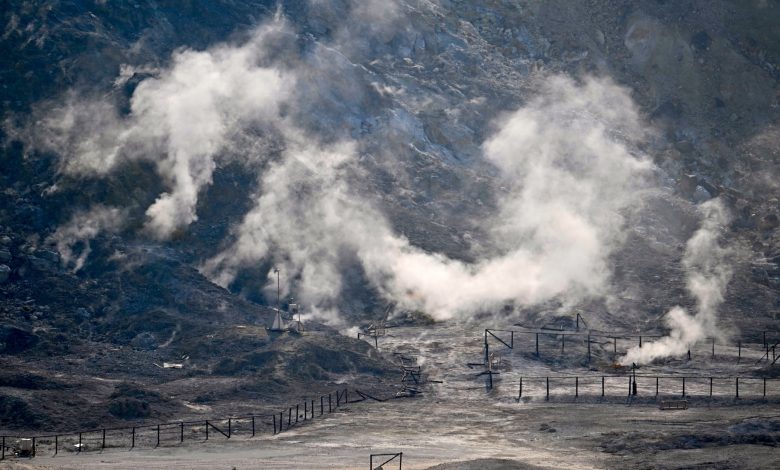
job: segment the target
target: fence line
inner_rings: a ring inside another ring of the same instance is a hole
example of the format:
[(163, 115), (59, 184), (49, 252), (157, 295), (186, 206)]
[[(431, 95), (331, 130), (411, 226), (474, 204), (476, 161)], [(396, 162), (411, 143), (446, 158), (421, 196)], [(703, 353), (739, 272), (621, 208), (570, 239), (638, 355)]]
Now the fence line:
[[(174, 440), (178, 445), (184, 443), (186, 436), (202, 438), (200, 442), (208, 441), (211, 432), (228, 439), (239, 433), (253, 437), (264, 430), (272, 430), (273, 436), (305, 422), (313, 420), (317, 414), (316, 400), (312, 399), (287, 407), (278, 414), (253, 414), (212, 419), (183, 420), (131, 426), (96, 428), (75, 431), (28, 435), (12, 435), (6, 434), (0, 436), (0, 461), (5, 459), (10, 455), (34, 458), (42, 447), (53, 448), (53, 455), (57, 455), (62, 450), (74, 451), (78, 453), (89, 451), (100, 451), (114, 447), (125, 447), (131, 449), (138, 447), (159, 447)], [(345, 404), (364, 401), (365, 397), (350, 402), (348, 388), (319, 396), (319, 417), (333, 412)]]
[[(540, 344), (540, 336), (560, 338), (560, 353), (565, 353), (566, 337), (578, 337), (584, 339), (587, 345), (587, 358), (589, 362), (592, 358), (592, 344), (601, 345), (612, 343), (613, 357), (618, 355), (618, 340), (631, 341), (641, 348), (644, 340), (664, 337), (665, 335), (654, 332), (646, 333), (608, 332), (598, 330), (577, 331), (545, 329), (541, 328), (537, 329), (523, 327), (519, 329), (504, 329), (488, 328), (484, 329), (484, 364), (489, 364), (490, 358), (490, 338), (509, 349), (515, 350), (515, 335), (529, 335), (535, 338), (534, 354), (537, 358), (541, 357)], [(762, 331), (760, 342), (752, 343), (745, 342), (744, 344), (761, 344), (761, 350), (763, 354), (756, 363), (763, 361), (770, 362), (774, 365), (780, 357), (775, 352), (780, 343), (779, 339), (773, 343), (767, 340), (767, 332), (777, 336), (775, 332)], [(716, 338), (709, 337), (704, 340), (711, 344), (711, 357), (716, 357)], [(737, 341), (737, 362), (742, 360), (743, 341), (740, 337)], [(688, 358), (691, 359), (691, 349), (695, 344), (688, 348)], [(732, 344), (720, 346), (735, 346)], [(509, 338), (505, 337), (508, 332)], [(599, 339), (607, 341), (596, 341)]]
[[(706, 381), (705, 385), (705, 397), (726, 396), (721, 393), (713, 394), (715, 381), (719, 381), (719, 387), (726, 381), (730, 390), (732, 382), (735, 400), (740, 398), (740, 383), (745, 388), (750, 381), (755, 387), (756, 381), (761, 388), (761, 398), (767, 399), (767, 382), (780, 382), (780, 378), (762, 377), (727, 376), (697, 375), (658, 375), (648, 374), (606, 375), (589, 374), (584, 376), (570, 375), (547, 376), (541, 375), (523, 376), (519, 378), (517, 401), (521, 400), (524, 395), (524, 379), (526, 388), (525, 395), (528, 396), (528, 379), (540, 380), (544, 379), (544, 392), (545, 400), (549, 400), (551, 395), (550, 390), (551, 379), (559, 382), (564, 381), (569, 382), (569, 387), (573, 387), (573, 395), (576, 399), (580, 396), (581, 384), (580, 379), (600, 379), (601, 391), (600, 397), (626, 396), (631, 397), (638, 396), (638, 379), (655, 379), (655, 397), (662, 395), (680, 394), (684, 397), (689, 396), (703, 396), (686, 393), (686, 380), (688, 384), (690, 393), (690, 384), (695, 381), (709, 380), (709, 392), (706, 394)], [(613, 386), (616, 378), (623, 382), (628, 378), (627, 393), (606, 395), (606, 380), (610, 378)], [(669, 394), (668, 379), (672, 379), (682, 387)], [(660, 388), (661, 378), (667, 380), (665, 391)], [(598, 387), (599, 381), (589, 381), (589, 385)], [(780, 390), (775, 390), (774, 396), (780, 396)], [(651, 380), (650, 385), (654, 385)], [(571, 396), (570, 392), (567, 396)]]

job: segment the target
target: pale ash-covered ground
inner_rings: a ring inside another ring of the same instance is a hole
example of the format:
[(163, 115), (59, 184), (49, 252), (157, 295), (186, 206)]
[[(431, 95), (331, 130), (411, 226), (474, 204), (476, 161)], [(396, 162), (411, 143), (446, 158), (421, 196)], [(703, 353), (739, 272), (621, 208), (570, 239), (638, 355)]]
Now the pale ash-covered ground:
[[(706, 386), (689, 382), (687, 393), (692, 396), (690, 409), (682, 411), (660, 411), (654, 401), (630, 404), (626, 402), (623, 379), (608, 385), (606, 403), (594, 397), (599, 389), (583, 383), (579, 403), (573, 399), (571, 387), (559, 384), (552, 388), (553, 400), (545, 403), (542, 384), (526, 385), (523, 402), (515, 401), (519, 375), (610, 374), (609, 370), (592, 371), (560, 361), (554, 346), (543, 344), (544, 363), (526, 356), (532, 342), (516, 338), (516, 352), (503, 358), (502, 376), (491, 393), (486, 392), (483, 379), (475, 377), (481, 368), (469, 368), (466, 363), (479, 361), (482, 342), (478, 326), (439, 325), (426, 328), (414, 327), (394, 329), (391, 337), (382, 338), (380, 346), (387, 353), (394, 351), (416, 356), (431, 379), (444, 382), (430, 385), (425, 395), (420, 398), (351, 404), (332, 415), (275, 436), (266, 434), (253, 439), (237, 436), (229, 440), (211, 438), (209, 443), (190, 442), (181, 447), (109, 451), (82, 455), (65, 452), (56, 457), (40, 456), (33, 460), (6, 464), (8, 468), (183, 468), (365, 468), (370, 453), (404, 452), (404, 468), (423, 469), (442, 464), (479, 459), (500, 459), (437, 469), (544, 468), (777, 468), (780, 433), (780, 383), (768, 385), (768, 401), (761, 400), (760, 386), (746, 383), (740, 390), (741, 402), (734, 401), (729, 387), (716, 388), (715, 394), (722, 397), (711, 404), (695, 396), (706, 395)], [(744, 345), (742, 365), (734, 366), (730, 349), (718, 348), (718, 360), (708, 360), (706, 344), (694, 349), (693, 362), (687, 366), (672, 361), (643, 369), (641, 374), (726, 374), (753, 375), (759, 345)], [(663, 398), (680, 397), (675, 386), (662, 387)], [(581, 356), (583, 351), (572, 341), (568, 346), (571, 356)], [(640, 385), (640, 398), (653, 394), (645, 384)], [(600, 370), (605, 362), (593, 360), (593, 367)]]

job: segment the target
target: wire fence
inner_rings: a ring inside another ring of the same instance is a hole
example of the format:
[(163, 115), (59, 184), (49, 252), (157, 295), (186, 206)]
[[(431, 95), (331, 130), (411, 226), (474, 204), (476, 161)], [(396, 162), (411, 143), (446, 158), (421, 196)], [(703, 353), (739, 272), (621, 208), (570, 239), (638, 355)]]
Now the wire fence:
[(225, 440), (237, 437), (251, 438), (261, 434), (278, 434), (309, 421), (324, 417), (346, 404), (364, 401), (365, 397), (349, 402), (349, 389), (344, 389), (313, 399), (308, 399), (286, 408), (276, 414), (254, 414), (207, 419), (158, 423), (125, 427), (110, 427), (58, 433), (48, 433), (40, 435), (0, 435), (0, 460), (19, 457), (34, 457), (38, 455), (57, 455), (61, 452), (76, 453), (101, 452), (107, 449), (117, 449), (152, 448), (177, 446), (186, 443), (203, 443), (213, 439)]
[[(484, 333), (483, 352), (485, 365), (489, 363), (491, 347), (499, 350), (506, 348), (536, 358), (546, 356), (580, 358), (589, 362), (595, 359), (605, 359), (614, 360), (634, 347), (639, 347), (665, 335), (657, 332), (637, 333), (611, 332), (596, 330), (573, 331), (524, 328), (509, 329), (485, 328)], [(703, 342), (691, 345), (687, 353), (688, 359), (705, 358), (757, 364), (762, 363), (775, 364), (779, 359), (780, 339), (777, 332), (762, 331), (736, 340), (728, 344), (720, 343), (714, 338), (708, 338)]]
[(573, 375), (541, 376), (520, 376), (517, 388), (517, 401), (534, 397), (544, 397), (545, 401), (554, 398), (599, 398), (618, 397), (659, 399), (675, 397), (714, 399), (712, 398), (755, 399), (765, 400), (780, 398), (780, 378), (719, 376), (667, 375), (598, 375), (590, 374), (581, 376)]

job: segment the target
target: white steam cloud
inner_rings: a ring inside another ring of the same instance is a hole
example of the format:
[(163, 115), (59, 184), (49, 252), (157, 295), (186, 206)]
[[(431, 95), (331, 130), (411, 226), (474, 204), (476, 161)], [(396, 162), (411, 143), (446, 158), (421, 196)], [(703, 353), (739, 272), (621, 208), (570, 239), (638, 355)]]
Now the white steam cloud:
[[(25, 139), (32, 145), (64, 149), (62, 171), (77, 174), (107, 174), (122, 163), (142, 159), (153, 160), (170, 188), (146, 209), (148, 230), (161, 239), (195, 221), (199, 191), (211, 182), (213, 171), (227, 149), (240, 155), (251, 169), (260, 157), (269, 162), (260, 175), (252, 209), (234, 229), (233, 243), (201, 266), (202, 272), (221, 285), (229, 285), (243, 268), (269, 260), (282, 267), (299, 300), (332, 321), (343, 292), (345, 266), (357, 266), (377, 291), (403, 308), (423, 310), (442, 320), (511, 302), (527, 305), (562, 296), (574, 300), (607, 294), (609, 276), (608, 259), (624, 238), (624, 214), (638, 204), (652, 165), (634, 149), (643, 136), (643, 127), (627, 90), (606, 79), (591, 78), (579, 83), (565, 77), (550, 77), (534, 99), (498, 123), (498, 131), (482, 145), (483, 156), (500, 171), (498, 185), (509, 189), (499, 196), (499, 214), (485, 222), (494, 238), (495, 253), (472, 264), (420, 249), (395, 232), (372, 196), (358, 192), (356, 181), (364, 177), (360, 161), (365, 142), (337, 137), (351, 133), (344, 126), (359, 125), (375, 76), (366, 82), (364, 69), (351, 63), (335, 46), (319, 45), (306, 52), (280, 50), (280, 44), (295, 42), (287, 24), (279, 19), (261, 28), (244, 44), (219, 46), (203, 51), (182, 50), (174, 54), (170, 67), (139, 84), (132, 97), (130, 115), (124, 116), (100, 100), (85, 104), (73, 100), (46, 116)], [(369, 112), (384, 114), (386, 127), (376, 135), (394, 135), (407, 142), (426, 141), (421, 125), (411, 129), (391, 117), (410, 113), (396, 102), (386, 101), (387, 106)], [(367, 30), (390, 41), (398, 12), (391, 7), (391, 19)], [(252, 144), (241, 152), (236, 144), (271, 138), (280, 139), (280, 145)], [(258, 157), (253, 149), (279, 148), (279, 155)], [(346, 43), (347, 28), (335, 35), (336, 46)], [(354, 15), (368, 15), (368, 9), (354, 8)], [(289, 35), (286, 41), (274, 41), (280, 35)], [(87, 138), (74, 137), (86, 130)]]
[(347, 260), (357, 260), (373, 286), (402, 307), (423, 309), (440, 320), (510, 301), (528, 305), (562, 295), (583, 297), (605, 293), (608, 277), (607, 258), (621, 240), (624, 228), (621, 213), (638, 201), (650, 163), (630, 153), (627, 136), (642, 136), (640, 122), (626, 91), (606, 80), (590, 79), (581, 86), (566, 78), (552, 78), (540, 96), (505, 120), (500, 130), (484, 146), (485, 156), (500, 168), (505, 185), (511, 188), (494, 223), (495, 234), (503, 253), (471, 265), (419, 249), (395, 233), (375, 205), (350, 189), (349, 179), (357, 172), (355, 146), (347, 144), (328, 147), (310, 146), (311, 139), (287, 137), (291, 146), (263, 177), (256, 205), (237, 229), (237, 242), (204, 265), (204, 272), (223, 285), (229, 284), (242, 267), (270, 257), (283, 266), (289, 277), (299, 277), (299, 295), (306, 302), (323, 307), (332, 306), (341, 294), (341, 268)]
[(77, 175), (105, 175), (124, 161), (148, 159), (156, 163), (158, 171), (169, 187), (147, 210), (147, 228), (156, 237), (165, 238), (198, 219), (195, 211), (199, 191), (211, 182), (219, 151), (224, 149), (231, 134), (247, 127), (261, 128), (279, 117), (279, 107), (287, 97), (291, 81), (280, 69), (260, 66), (269, 50), (266, 43), (285, 31), (284, 22), (276, 21), (256, 31), (252, 38), (240, 47), (221, 45), (206, 51), (181, 50), (173, 54), (171, 66), (156, 77), (143, 80), (133, 92), (129, 116), (120, 116), (115, 106), (103, 100), (86, 100), (72, 93), (63, 104), (52, 109), (49, 103), (39, 106), (46, 115), (24, 131), (12, 130), (11, 135), (25, 141), (30, 147), (62, 153), (61, 172)]
[(659, 358), (680, 356), (686, 353), (692, 346), (708, 337), (721, 337), (717, 324), (717, 312), (724, 299), (725, 291), (732, 274), (727, 258), (730, 252), (728, 248), (721, 246), (718, 241), (723, 227), (729, 220), (729, 214), (720, 199), (713, 199), (699, 206), (703, 216), (702, 225), (687, 243), (685, 255), (682, 262), (687, 276), (686, 287), (696, 300), (696, 312), (693, 316), (680, 306), (673, 307), (666, 315), (665, 322), (670, 331), (668, 335), (658, 340), (630, 349), (620, 361), (623, 365), (647, 363)]
[(75, 272), (80, 271), (91, 251), (90, 242), (102, 232), (115, 232), (121, 229), (124, 223), (125, 217), (124, 211), (118, 208), (95, 205), (87, 211), (78, 212), (65, 224), (61, 226), (49, 237), (49, 241), (55, 244), (61, 256), (61, 261), (64, 266), (69, 267)]

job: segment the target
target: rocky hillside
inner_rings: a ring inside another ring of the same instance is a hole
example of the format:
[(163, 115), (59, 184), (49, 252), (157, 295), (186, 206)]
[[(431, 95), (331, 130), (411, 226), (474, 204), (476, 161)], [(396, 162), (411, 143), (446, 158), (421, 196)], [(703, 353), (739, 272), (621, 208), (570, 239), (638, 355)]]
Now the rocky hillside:
[[(310, 382), (326, 383), (342, 373), (383, 375), (390, 367), (360, 343), (339, 338), (322, 322), (343, 329), (379, 316), (388, 302), (400, 302), (400, 310), (447, 310), (451, 304), (416, 288), (455, 266), (469, 274), (529, 241), (530, 261), (542, 252), (541, 272), (559, 246), (539, 235), (554, 204), (535, 211), (548, 197), (588, 213), (599, 243), (583, 275), (571, 274), (585, 248), (575, 244), (555, 263), (566, 282), (544, 289), (483, 298), (442, 274), (445, 295), (475, 311), (514, 311), (533, 318), (575, 307), (606, 328), (655, 328), (671, 305), (694, 306), (681, 263), (687, 241), (699, 225), (698, 205), (719, 196), (732, 216), (724, 237), (731, 249), (731, 278), (719, 320), (726, 331), (777, 328), (780, 265), (777, 166), (780, 137), (780, 5), (770, 1), (530, 1), (400, 0), (396, 2), (223, 0), (206, 2), (3, 1), (2, 6), (0, 114), (0, 354), (9, 368), (0, 388), (3, 403), (29, 402), (29, 416), (2, 422), (1, 426), (73, 422), (42, 406), (51, 390), (85, 386), (106, 413), (117, 387), (50, 377), (65, 362), (64, 374), (105, 376), (123, 383), (139, 379), (151, 395), (193, 377), (213, 377), (186, 398), (225, 393), (222, 378), (273, 377), (294, 388)], [(517, 154), (545, 155), (544, 138), (555, 139), (573, 156), (595, 128), (603, 140), (596, 149), (645, 159), (649, 168), (608, 185), (601, 174), (577, 180), (577, 160), (561, 164), (575, 179), (555, 179), (559, 172), (538, 173), (535, 164), (517, 170), (498, 156), (509, 116), (541, 124), (532, 135), (512, 134), (507, 142), (529, 142)], [(329, 332), (304, 347), (270, 339), (259, 327), (269, 322), (276, 295), (272, 266), (282, 266), (283, 297), (300, 299), (313, 328)], [(383, 255), (396, 253), (423, 262), (419, 280)], [(191, 360), (183, 377), (163, 376), (153, 363)], [(273, 385), (262, 382), (230, 386), (270, 398)], [(518, 280), (534, 269), (529, 260), (507, 274)], [(177, 207), (170, 228), (157, 216), (173, 205)], [(181, 409), (181, 401), (157, 406), (163, 414)], [(542, 196), (527, 199), (528, 189), (539, 181)], [(572, 118), (553, 135), (544, 132)], [(593, 200), (579, 201), (584, 186)]]

